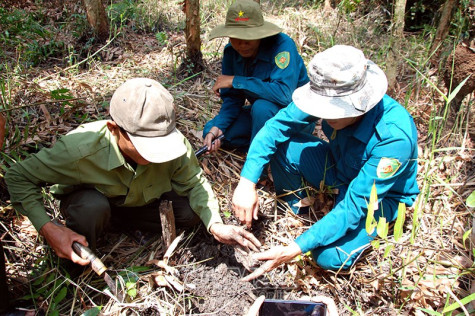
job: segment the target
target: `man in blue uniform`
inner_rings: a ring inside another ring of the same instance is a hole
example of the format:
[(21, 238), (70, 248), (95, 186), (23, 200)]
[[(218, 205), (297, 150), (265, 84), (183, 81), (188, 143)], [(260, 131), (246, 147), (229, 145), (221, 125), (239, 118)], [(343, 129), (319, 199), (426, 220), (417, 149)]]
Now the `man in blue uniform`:
[[(241, 174), (240, 182), (233, 195), (233, 203), (236, 216), (250, 227), (252, 219), (257, 219), (257, 197), (255, 185), (264, 165), (270, 162), (277, 194), (296, 191), (284, 197), (296, 214), (300, 211), (296, 202), (303, 197), (302, 178), (317, 188), (321, 182), (338, 190), (334, 208), (288, 246), (279, 246), (255, 255), (256, 259), (266, 261), (261, 267), (248, 276), (247, 280), (253, 279), (302, 253), (310, 251), (318, 264), (325, 269), (349, 268), (373, 238), (365, 230), (367, 207), (373, 183), (377, 189), (378, 203), (374, 218), (385, 217), (388, 222), (396, 220), (398, 203), (413, 204), (419, 192), (416, 180), (417, 170), (417, 131), (411, 116), (400, 104), (385, 94), (387, 87), (387, 78), (378, 66), (365, 58), (361, 51), (351, 46), (338, 45), (316, 55), (309, 65), (310, 83), (296, 90), (293, 95), (293, 102), (270, 120), (254, 139)], [(330, 142), (299, 132), (319, 118), (323, 118), (322, 129)]]
[[(268, 119), (272, 117), (282, 108), (289, 104), (294, 90), (308, 82), (308, 78), (306, 68), (293, 40), (288, 36), (282, 33), (279, 27), (269, 22), (264, 21), (259, 4), (251, 0), (235, 1), (228, 10), (225, 24), (218, 26), (211, 31), (210, 38), (229, 37), (231, 42), (225, 47), (222, 63), (222, 74), (217, 79), (213, 89), (216, 95), (221, 97), (223, 101), (219, 114), (204, 125), (203, 136), (204, 144), (210, 148), (210, 152), (217, 150), (222, 144), (219, 140), (211, 142), (224, 133), (226, 144), (232, 147), (243, 148), (247, 149), (250, 142)], [(314, 131), (311, 126), (308, 130)]]

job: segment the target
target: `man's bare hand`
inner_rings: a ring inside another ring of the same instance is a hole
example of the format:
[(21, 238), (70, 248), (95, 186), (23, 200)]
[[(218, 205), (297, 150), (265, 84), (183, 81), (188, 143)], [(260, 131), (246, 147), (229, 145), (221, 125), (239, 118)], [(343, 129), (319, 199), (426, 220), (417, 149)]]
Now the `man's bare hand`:
[(58, 257), (68, 259), (76, 263), (81, 265), (85, 265), (89, 264), (89, 260), (85, 260), (75, 253), (72, 247), (73, 242), (75, 241), (85, 246), (89, 245), (85, 237), (79, 234), (64, 226), (60, 226), (56, 225), (51, 222), (47, 222), (40, 230), (40, 234), (45, 237), (46, 240), (50, 246), (55, 252)]
[(220, 91), (218, 91), (222, 88), (232, 88), (232, 84), (233, 82), (234, 76), (224, 75), (219, 75), (212, 89), (216, 96), (220, 97)]
[(220, 223), (214, 223), (210, 228), (210, 232), (214, 235), (215, 239), (222, 243), (227, 244), (233, 245), (238, 244), (244, 247), (248, 247), (254, 251), (258, 251), (258, 248), (261, 247), (261, 244), (257, 238), (251, 233), (245, 230), (244, 228), (232, 225), (228, 225)]
[(207, 145), (208, 149), (207, 153), (216, 152), (220, 148), (221, 144), (221, 140), (220, 140), (216, 138), (223, 134), (222, 130), (217, 127), (213, 126), (210, 130), (207, 135), (204, 135), (203, 145)]
[(286, 246), (277, 246), (270, 249), (266, 251), (259, 253), (253, 255), (253, 259), (256, 259), (261, 261), (265, 261), (262, 265), (253, 272), (240, 280), (245, 281), (249, 281), (254, 279), (272, 270), (282, 264), (291, 260), (301, 253), (300, 247), (293, 241), (290, 245)]
[(255, 186), (256, 184), (245, 178), (241, 177), (240, 181), (234, 192), (232, 202), (233, 206), (233, 210), (236, 217), (248, 227), (251, 227), (253, 218), (255, 220), (259, 219), (257, 216), (258, 210), (258, 199), (257, 192)]

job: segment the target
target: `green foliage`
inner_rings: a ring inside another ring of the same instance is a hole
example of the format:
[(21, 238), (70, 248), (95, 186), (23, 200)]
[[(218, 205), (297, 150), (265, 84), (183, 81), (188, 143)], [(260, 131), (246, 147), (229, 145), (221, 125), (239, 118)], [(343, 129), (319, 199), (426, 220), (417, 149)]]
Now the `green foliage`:
[[(376, 227), (376, 234), (379, 238), (372, 241), (371, 244), (375, 249), (379, 249), (381, 245), (381, 241), (388, 241), (389, 228), (389, 224), (384, 216), (380, 216), (377, 222), (374, 216), (374, 213), (378, 206), (378, 198), (375, 184), (374, 182), (371, 190), (369, 202), (367, 204), (366, 231), (368, 235), (372, 235)], [(406, 211), (406, 205), (403, 203), (399, 203), (398, 209), (398, 213), (394, 230), (394, 238), (397, 243), (401, 237), (403, 233), (403, 226), (405, 221)], [(391, 250), (395, 248), (393, 244), (387, 244), (384, 253), (383, 257), (385, 258), (389, 257)]]
[(403, 226), (405, 221), (406, 211), (406, 205), (403, 203), (399, 203), (398, 209), (398, 213), (396, 221), (394, 228), (394, 238), (397, 243), (402, 236), (403, 232)]
[(338, 5), (338, 9), (345, 13), (346, 14), (348, 14), (356, 11), (361, 2), (361, 0), (342, 0)]
[[(442, 313), (447, 313), (451, 312), (455, 310), (461, 306), (458, 301), (454, 303), (445, 307)], [(461, 305), (465, 305), (475, 300), (475, 293), (472, 294), (460, 300)]]
[(157, 40), (160, 44), (165, 45), (168, 43), (168, 37), (166, 33), (164, 32), (157, 32), (155, 35), (155, 36)]
[[(129, 0), (121, 0), (121, 1), (113, 3), (107, 8), (111, 24), (120, 29), (126, 25), (137, 31), (152, 32), (160, 32), (164, 30), (183, 30), (185, 26), (183, 19), (177, 19), (176, 12), (182, 10), (176, 10), (183, 5), (179, 2), (165, 1), (158, 3), (152, 0), (143, 0), (139, 1)], [(162, 8), (166, 6), (174, 7), (174, 9), (167, 12)]]
[(54, 40), (54, 34), (44, 26), (40, 24), (41, 18), (39, 12), (27, 12), (23, 10), (17, 9), (9, 11), (4, 8), (0, 7), (0, 24), (4, 30), (0, 35), (0, 43), (7, 48), (16, 48), (19, 56), (19, 61), (28, 67), (37, 65), (51, 57), (61, 55), (64, 48), (64, 42)]
[(132, 300), (136, 297), (137, 293), (137, 282), (133, 282), (129, 281), (127, 282), (126, 283), (126, 288), (127, 294)]
[(469, 196), (467, 199), (466, 203), (468, 207), (475, 207), (475, 191), (473, 191)]
[(96, 306), (84, 312), (81, 316), (96, 316), (100, 315), (101, 309), (102, 311), (102, 306)]
[(367, 212), (366, 225), (366, 231), (368, 235), (372, 235), (377, 225), (376, 221), (374, 217), (374, 212), (377, 207), (377, 199), (378, 201), (375, 183), (374, 182), (371, 190), (369, 203), (367, 204), (368, 214)]
[(61, 304), (65, 302), (69, 294), (72, 294), (72, 284), (69, 283), (69, 274), (65, 271), (66, 279), (61, 276), (58, 269), (52, 267), (58, 265), (58, 259), (54, 260), (50, 254), (46, 254), (45, 256), (38, 258), (35, 267), (31, 276), (30, 287), (30, 294), (20, 298), (23, 300), (30, 300), (33, 302), (40, 300), (44, 300), (48, 301), (48, 309), (46, 313), (49, 315), (61, 315)]

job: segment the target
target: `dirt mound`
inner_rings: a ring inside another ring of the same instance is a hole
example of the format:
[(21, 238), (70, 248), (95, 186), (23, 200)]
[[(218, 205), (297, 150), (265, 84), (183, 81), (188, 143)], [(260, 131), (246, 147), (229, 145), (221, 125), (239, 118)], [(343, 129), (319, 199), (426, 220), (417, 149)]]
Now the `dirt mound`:
[[(185, 249), (180, 256), (180, 261), (189, 262), (184, 267), (180, 268), (180, 273), (185, 284), (193, 284), (193, 289), (189, 291), (194, 295), (191, 299), (195, 309), (193, 312), (204, 313), (215, 313), (219, 315), (243, 315), (254, 301), (256, 297), (254, 293), (254, 286), (248, 282), (241, 282), (240, 278), (247, 273), (243, 266), (238, 263), (234, 254), (234, 248), (226, 245), (217, 245), (215, 242), (203, 241), (192, 247)], [(197, 264), (188, 264), (193, 261)]]
[(447, 88), (448, 89), (453, 91), (458, 85), (470, 75), (471, 75), (467, 82), (462, 87), (454, 99), (455, 110), (460, 109), (460, 104), (464, 97), (473, 92), (475, 88), (475, 51), (467, 46), (461, 44), (456, 47), (455, 52), (451, 54), (447, 61), (446, 68), (444, 75), (444, 82)]

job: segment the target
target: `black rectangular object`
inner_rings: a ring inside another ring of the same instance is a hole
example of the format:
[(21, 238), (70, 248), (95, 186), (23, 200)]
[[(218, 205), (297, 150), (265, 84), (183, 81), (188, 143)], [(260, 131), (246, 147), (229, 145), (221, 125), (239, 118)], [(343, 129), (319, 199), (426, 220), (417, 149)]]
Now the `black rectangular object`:
[(281, 300), (265, 299), (259, 310), (259, 316), (285, 316), (289, 315), (310, 316), (326, 316), (326, 306), (324, 303), (308, 301), (292, 300)]

